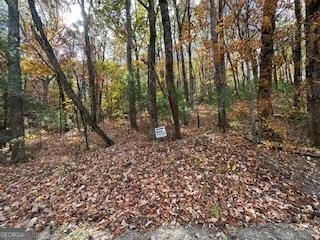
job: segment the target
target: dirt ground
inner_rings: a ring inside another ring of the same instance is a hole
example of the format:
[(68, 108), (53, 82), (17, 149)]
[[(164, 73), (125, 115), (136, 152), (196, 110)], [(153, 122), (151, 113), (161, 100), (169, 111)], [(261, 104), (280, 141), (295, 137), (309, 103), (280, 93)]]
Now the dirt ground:
[(243, 228), (236, 228), (227, 230), (209, 229), (204, 229), (187, 226), (186, 227), (178, 226), (171, 226), (161, 227), (155, 230), (147, 232), (143, 232), (128, 230), (120, 236), (115, 236), (107, 231), (96, 231), (85, 229), (78, 229), (67, 234), (62, 231), (57, 231), (50, 236), (50, 229), (47, 229), (40, 234), (38, 238), (40, 240), (62, 239), (71, 240), (75, 239), (84, 240), (90, 239), (95, 240), (258, 240), (307, 240), (318, 239), (318, 237), (309, 230), (299, 228), (293, 225), (287, 224), (272, 224), (274, 225), (260, 226), (255, 226)]

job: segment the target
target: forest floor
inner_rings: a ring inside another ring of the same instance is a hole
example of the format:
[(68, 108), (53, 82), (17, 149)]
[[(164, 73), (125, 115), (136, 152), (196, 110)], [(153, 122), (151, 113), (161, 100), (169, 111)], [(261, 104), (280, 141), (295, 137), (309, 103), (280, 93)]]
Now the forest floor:
[(44, 132), (28, 140), (28, 147), (33, 155), (30, 161), (16, 165), (0, 166), (0, 227), (27, 227), (34, 226), (44, 239), (50, 234), (56, 239), (155, 239), (320, 239), (320, 158), (316, 150), (296, 147), (288, 147), (270, 142), (256, 145), (231, 130), (225, 134), (216, 129), (212, 120), (202, 119), (206, 124), (198, 128), (194, 122), (182, 127), (183, 139), (173, 141), (168, 138), (161, 141), (150, 141), (144, 131), (131, 131), (125, 121), (105, 122), (104, 130), (117, 142), (113, 146), (105, 148), (97, 137), (90, 133), (90, 150), (86, 151), (82, 135), (75, 130), (62, 135)]

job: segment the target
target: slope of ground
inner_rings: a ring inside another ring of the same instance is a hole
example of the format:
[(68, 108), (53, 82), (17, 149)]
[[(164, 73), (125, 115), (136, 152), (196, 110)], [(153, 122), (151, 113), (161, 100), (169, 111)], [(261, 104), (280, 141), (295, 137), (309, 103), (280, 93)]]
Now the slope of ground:
[(278, 223), (291, 224), (309, 230), (315, 239), (319, 233), (319, 159), (274, 148), (269, 149), (265, 146), (254, 146), (243, 138), (232, 133), (224, 134), (214, 131), (208, 131), (204, 128), (183, 130), (184, 138), (180, 140), (149, 141), (147, 137), (141, 133), (128, 131), (127, 126), (121, 125), (120, 130), (106, 129), (118, 141), (114, 146), (104, 149), (96, 138), (91, 150), (85, 152), (80, 135), (76, 132), (70, 132), (64, 135), (45, 135), (35, 141), (41, 147), (34, 158), (29, 162), (12, 166), (0, 166), (0, 227), (35, 226), (38, 232), (45, 230), (56, 231), (63, 226), (63, 233), (69, 233), (84, 226), (91, 229), (108, 231), (113, 236), (120, 236), (130, 230), (132, 234), (137, 231), (149, 231), (157, 229), (165, 223), (171, 226), (189, 226), (223, 230), (235, 227), (262, 226)]

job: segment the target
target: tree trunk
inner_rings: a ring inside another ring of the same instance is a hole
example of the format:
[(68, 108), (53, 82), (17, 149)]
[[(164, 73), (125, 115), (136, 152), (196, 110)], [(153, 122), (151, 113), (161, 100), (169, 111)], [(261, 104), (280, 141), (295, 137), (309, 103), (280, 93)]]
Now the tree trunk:
[(184, 94), (186, 102), (189, 104), (189, 87), (187, 79), (186, 72), (185, 60), (182, 42), (182, 22), (183, 22), (185, 18), (185, 14), (184, 13), (181, 19), (180, 18), (179, 9), (177, 5), (176, 0), (173, 1), (173, 2), (175, 9), (176, 20), (178, 29), (178, 34), (179, 44), (178, 51), (180, 56), (179, 59), (181, 62), (182, 79), (183, 87)]
[[(217, 93), (218, 117), (218, 126), (225, 132), (228, 126), (226, 112), (226, 100), (225, 102), (226, 94), (226, 74), (224, 54), (223, 33), (218, 34), (216, 31), (217, 22), (216, 14), (217, 14), (214, 0), (210, 0), (210, 26), (212, 41), (215, 46), (217, 50), (214, 64), (215, 68), (215, 72), (214, 76)], [(219, 9), (218, 13), (219, 17), (219, 21), (222, 21), (222, 1), (219, 1)]]
[(259, 78), (258, 69), (258, 65), (256, 57), (256, 50), (253, 51), (252, 60), (252, 69), (254, 81), (257, 81)]
[(126, 45), (127, 63), (127, 75), (128, 89), (129, 111), (129, 117), (130, 127), (134, 129), (137, 129), (137, 123), (136, 114), (137, 116), (136, 101), (135, 84), (134, 77), (132, 63), (132, 36), (131, 15), (131, 0), (126, 0), (126, 21), (127, 41)]
[[(178, 47), (175, 48), (176, 62), (177, 66), (176, 77), (177, 75), (176, 83), (176, 87), (178, 88), (183, 85), (181, 83), (182, 78), (181, 77), (180, 60), (180, 51)], [(173, 25), (174, 32), (173, 35), (173, 41), (174, 46), (178, 46), (177, 43), (177, 38), (179, 38), (179, 35), (178, 30), (176, 26), (177, 23), (174, 20)]]
[(58, 85), (59, 91), (59, 112), (60, 130), (60, 134), (67, 132), (68, 128), (66, 114), (66, 103), (64, 91), (61, 85)]
[(320, 0), (315, 0), (313, 1), (306, 1), (306, 60), (307, 58), (306, 67), (306, 75), (308, 86), (307, 103), (308, 107), (309, 123), (310, 135), (313, 145), (319, 147), (320, 145), (320, 63), (319, 65), (320, 57), (320, 30), (319, 26), (320, 22)]
[(301, 89), (302, 77), (301, 66), (302, 62), (301, 49), (301, 41), (302, 37), (301, 28), (302, 23), (301, 8), (301, 1), (299, 0), (295, 0), (294, 2), (295, 6), (296, 26), (295, 38), (294, 43), (293, 51), (294, 69), (294, 83), (295, 87), (294, 100), (294, 105), (297, 110), (299, 108), (299, 104), (301, 100)]
[(277, 70), (277, 65), (273, 63), (273, 82), (275, 87), (278, 87), (279, 85), (278, 77)]
[(8, 23), (8, 50), (7, 54), (8, 68), (8, 100), (9, 110), (10, 126), (12, 131), (12, 135), (13, 139), (11, 143), (11, 163), (19, 162), (23, 161), (25, 157), (25, 145), (24, 134), (25, 136), (24, 127), (23, 111), (22, 82), (21, 76), (20, 57), (20, 30), (19, 19), (18, 0), (6, 0), (8, 7), (9, 16)]
[(160, 4), (161, 15), (162, 19), (163, 31), (164, 31), (163, 35), (165, 50), (165, 54), (166, 76), (166, 82), (168, 90), (169, 100), (175, 128), (174, 136), (177, 140), (181, 138), (181, 134), (180, 130), (178, 105), (176, 95), (176, 90), (174, 82), (173, 65), (173, 53), (172, 46), (171, 29), (169, 13), (167, 0), (160, 0), (159, 4)]
[(158, 121), (156, 105), (156, 90), (157, 86), (156, 75), (156, 71), (155, 67), (156, 61), (156, 22), (155, 5), (154, 0), (149, 0), (148, 12), (149, 26), (149, 37), (148, 60), (148, 105), (150, 118), (151, 130), (154, 135), (154, 130), (158, 125)]
[(237, 69), (236, 66), (235, 67), (231, 58), (230, 53), (229, 51), (226, 51), (227, 59), (230, 65), (232, 75), (233, 79), (234, 86), (234, 90), (237, 96), (239, 96), (238, 85), (239, 80), (238, 79), (238, 75), (239, 75), (236, 70)]
[(261, 134), (264, 130), (264, 120), (273, 114), (272, 101), (272, 65), (273, 67), (272, 61), (274, 53), (273, 50), (273, 42), (275, 26), (275, 14), (277, 6), (277, 1), (265, 1), (263, 8), (263, 20), (261, 30), (261, 42), (262, 42), (260, 58), (260, 76), (258, 90), (258, 110), (259, 118), (261, 126)]
[(96, 75), (93, 61), (92, 56), (92, 51), (90, 39), (89, 34), (89, 22), (87, 14), (85, 11), (84, 0), (81, 0), (81, 11), (83, 19), (85, 42), (85, 52), (87, 60), (87, 67), (89, 75), (90, 92), (91, 102), (91, 113), (93, 120), (94, 123), (97, 124), (97, 108), (98, 104), (97, 99), (97, 93), (95, 77)]
[(188, 45), (187, 51), (188, 49), (188, 60), (189, 72), (190, 94), (189, 99), (190, 97), (188, 104), (192, 107), (193, 107), (194, 101), (194, 97), (196, 89), (196, 83), (194, 77), (192, 59), (192, 49), (191, 30), (191, 12), (190, 8), (191, 8), (190, 4), (190, 0), (186, 0), (187, 10), (187, 17), (189, 26), (188, 27), (188, 36), (189, 40)]
[(34, 34), (38, 42), (42, 48), (45, 52), (55, 72), (57, 77), (58, 84), (62, 86), (65, 92), (83, 115), (86, 121), (92, 128), (101, 138), (108, 147), (114, 144), (113, 140), (108, 137), (101, 129), (94, 120), (90, 114), (72, 88), (71, 84), (68, 81), (66, 76), (63, 71), (53, 50), (45, 34), (41, 20), (36, 10), (35, 4), (34, 0), (28, 0), (28, 4), (31, 12), (33, 21), (35, 28), (33, 28)]
[(135, 39), (135, 45), (134, 49), (135, 55), (135, 60), (137, 63), (137, 65), (134, 72), (135, 73), (136, 85), (136, 97), (138, 105), (138, 111), (142, 111), (143, 109), (142, 95), (141, 82), (140, 66), (139, 63), (140, 59), (139, 52), (138, 44), (136, 40)]

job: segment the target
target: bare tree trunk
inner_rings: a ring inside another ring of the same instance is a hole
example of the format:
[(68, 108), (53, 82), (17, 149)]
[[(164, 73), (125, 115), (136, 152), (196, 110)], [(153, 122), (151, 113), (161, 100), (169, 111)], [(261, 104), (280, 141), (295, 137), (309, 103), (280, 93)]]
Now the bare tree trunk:
[[(136, 68), (134, 69), (134, 73), (136, 81), (136, 97), (137, 101), (136, 101), (138, 105), (138, 111), (142, 111), (143, 110), (142, 97), (141, 80), (140, 68), (139, 64), (137, 64)], [(135, 38), (134, 43), (135, 61), (138, 63), (139, 63), (140, 60), (139, 51), (137, 40)]]
[[(214, 75), (217, 92), (218, 118), (218, 126), (225, 132), (228, 126), (226, 112), (226, 100), (225, 102), (226, 94), (226, 74), (224, 54), (223, 32), (219, 34), (215, 31), (217, 24), (217, 19), (216, 15), (217, 13), (214, 0), (210, 0), (210, 25), (212, 41), (215, 46), (217, 46), (217, 59), (214, 64), (215, 64), (215, 73)], [(222, 21), (222, 2), (223, 1), (219, 0), (219, 8), (218, 13), (219, 17), (219, 21)]]
[(142, 1), (138, 1), (148, 10), (149, 30), (149, 36), (148, 59), (148, 104), (149, 116), (151, 128), (151, 135), (154, 136), (154, 130), (158, 125), (158, 121), (156, 105), (156, 98), (157, 82), (156, 67), (155, 69), (156, 59), (156, 21), (155, 4), (155, 0), (149, 0), (149, 3), (147, 7)]
[(191, 31), (191, 11), (190, 0), (186, 0), (187, 10), (187, 17), (189, 26), (188, 29), (188, 35), (189, 39), (188, 46), (187, 51), (188, 49), (188, 59), (189, 73), (190, 93), (189, 100), (188, 104), (192, 107), (194, 103), (194, 96), (196, 89), (196, 83), (194, 77), (193, 67), (192, 60), (192, 50)]
[(278, 67), (277, 65), (273, 63), (273, 82), (276, 88), (277, 87), (279, 86), (278, 73), (277, 69)]
[(61, 85), (58, 85), (59, 91), (59, 112), (60, 130), (60, 134), (67, 132), (68, 129), (66, 115), (66, 103), (64, 91)]
[[(83, 126), (85, 143), (86, 143), (86, 149), (89, 150), (90, 146), (89, 148), (88, 131), (88, 127), (84, 117), (82, 113), (79, 111), (80, 114), (78, 114), (78, 109), (75, 109), (75, 110), (77, 117), (77, 124), (79, 132), (81, 132), (81, 130), (78, 115), (80, 115), (81, 121)], [(76, 78), (77, 82), (77, 86), (78, 96), (81, 101), (83, 97), (83, 94), (80, 82), (75, 70), (74, 71)]]
[(263, 19), (261, 31), (261, 40), (262, 44), (260, 58), (261, 59), (260, 66), (260, 74), (258, 94), (258, 110), (261, 130), (261, 134), (265, 129), (264, 120), (273, 114), (272, 101), (272, 80), (273, 54), (274, 56), (273, 47), (273, 40), (275, 25), (275, 14), (277, 6), (277, 1), (265, 1), (263, 8)]
[(81, 11), (83, 19), (85, 42), (85, 52), (87, 60), (87, 67), (89, 75), (90, 90), (91, 102), (91, 113), (93, 120), (94, 123), (97, 124), (97, 95), (96, 81), (95, 80), (96, 75), (93, 61), (92, 56), (92, 49), (89, 34), (89, 22), (87, 14), (85, 10), (84, 1), (85, 0), (81, 0)]
[(284, 60), (285, 74), (286, 83), (291, 84), (292, 82), (292, 80), (290, 68), (290, 58), (289, 60), (286, 52), (287, 49), (284, 46), (282, 49), (282, 55)]
[[(182, 78), (181, 77), (180, 60), (180, 51), (178, 47), (176, 47), (175, 50), (176, 59), (177, 67), (176, 76), (177, 74), (176, 85), (178, 89), (182, 84), (181, 83)], [(174, 30), (173, 37), (174, 35), (173, 39), (174, 43), (173, 41), (174, 46), (178, 46), (177, 43), (177, 38), (179, 38), (178, 27), (176, 27), (177, 24), (175, 20), (173, 23), (173, 28)]]
[(150, 37), (149, 41), (148, 60), (148, 70), (149, 68), (148, 77), (148, 104), (150, 115), (150, 119), (152, 130), (158, 126), (158, 121), (156, 105), (156, 87), (157, 89), (156, 80), (156, 70), (155, 66), (156, 62), (156, 22), (155, 5), (154, 0), (149, 0), (149, 10), (148, 14), (149, 20), (149, 25)]
[(101, 138), (108, 147), (114, 144), (113, 140), (108, 137), (97, 124), (92, 117), (89, 112), (85, 107), (82, 102), (73, 90), (71, 85), (68, 81), (66, 77), (52, 48), (43, 29), (43, 25), (41, 20), (36, 10), (35, 4), (35, 0), (28, 0), (29, 7), (31, 12), (33, 21), (35, 28), (33, 28), (34, 34), (38, 42), (42, 48), (45, 52), (55, 72), (57, 77), (58, 84), (62, 86), (65, 92), (83, 115), (86, 121), (92, 128)]
[(319, 27), (320, 23), (320, 19), (319, 15), (320, 11), (320, 0), (315, 0), (313, 1), (306, 1), (306, 56), (307, 60), (306, 67), (306, 74), (308, 86), (307, 103), (308, 107), (309, 121), (310, 137), (314, 146), (320, 146), (320, 63), (319, 65), (320, 57), (320, 29)]
[(11, 146), (11, 163), (19, 162), (23, 161), (25, 157), (24, 122), (23, 116), (24, 110), (23, 111), (22, 82), (21, 76), (20, 57), (20, 30), (19, 19), (18, 0), (6, 0), (8, 7), (9, 12), (8, 27), (8, 52), (7, 56), (8, 66), (8, 104), (9, 108), (10, 128), (11, 126), (13, 140)]
[(185, 11), (182, 16), (182, 18), (180, 15), (176, 0), (173, 1), (173, 2), (175, 9), (175, 13), (178, 30), (178, 34), (179, 44), (178, 51), (180, 56), (179, 58), (181, 62), (182, 79), (184, 94), (186, 102), (189, 104), (189, 84), (188, 84), (186, 71), (185, 60), (182, 42), (182, 24), (185, 18)]
[(239, 80), (238, 79), (238, 74), (236, 70), (236, 68), (233, 63), (230, 55), (229, 51), (226, 51), (227, 59), (230, 65), (232, 75), (234, 84), (234, 90), (237, 96), (239, 96), (238, 85)]
[(126, 0), (126, 19), (127, 41), (126, 49), (127, 53), (127, 71), (128, 71), (127, 75), (128, 89), (129, 111), (129, 117), (130, 127), (134, 129), (137, 129), (137, 120), (136, 115), (137, 117), (136, 101), (135, 84), (133, 71), (132, 62), (132, 36), (131, 15), (131, 0)]
[(294, 43), (293, 51), (294, 65), (294, 82), (295, 88), (294, 101), (294, 105), (297, 110), (298, 110), (301, 99), (301, 89), (302, 77), (301, 66), (302, 62), (301, 51), (301, 41), (302, 37), (301, 28), (302, 23), (301, 8), (301, 1), (299, 0), (295, 0), (294, 2), (295, 6), (296, 26), (295, 38)]
[(254, 51), (252, 58), (252, 67), (253, 77), (256, 82), (259, 78), (258, 69), (258, 65), (257, 60), (255, 54), (256, 51)]
[(177, 140), (181, 138), (180, 126), (179, 121), (179, 113), (177, 100), (176, 95), (176, 90), (174, 82), (173, 65), (173, 53), (172, 46), (171, 29), (169, 13), (167, 0), (160, 0), (160, 8), (161, 12), (163, 29), (164, 33), (163, 36), (165, 48), (165, 52), (166, 74), (166, 82), (168, 90), (169, 97), (169, 101), (174, 122), (175, 132), (174, 131), (174, 136)]

